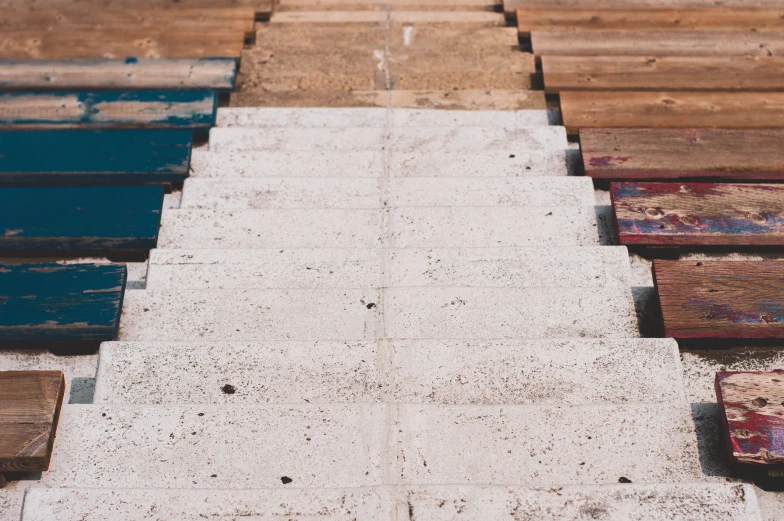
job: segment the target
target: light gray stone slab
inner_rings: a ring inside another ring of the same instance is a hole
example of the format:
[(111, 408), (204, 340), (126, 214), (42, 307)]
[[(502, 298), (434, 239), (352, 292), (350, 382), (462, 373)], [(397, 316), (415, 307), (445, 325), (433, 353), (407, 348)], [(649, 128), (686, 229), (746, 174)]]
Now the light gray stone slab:
[(364, 290), (353, 289), (291, 290), (248, 290), (168, 291), (126, 290), (118, 340), (159, 341), (216, 340), (364, 340), (376, 338), (382, 333), (379, 290), (370, 289)]
[(390, 288), (385, 291), (384, 311), (386, 331), (389, 338), (417, 339), (422, 338), (564, 338), (577, 337), (600, 338), (624, 338), (640, 336), (630, 288), (466, 288), (454, 287), (444, 288)]
[(784, 519), (784, 492), (778, 491), (767, 491), (754, 487), (754, 489), (758, 502), (761, 515), (761, 521), (776, 521)]
[[(65, 380), (65, 386), (64, 403), (74, 402), (83, 404), (85, 400), (91, 401), (93, 392), (94, 380), (98, 363), (97, 355), (56, 356), (48, 351), (32, 350), (5, 350), (0, 350), (0, 371), (13, 371), (58, 370), (63, 372)], [(0, 515), (0, 520), (4, 519)]]
[(398, 248), (503, 247), (556, 246), (590, 246), (599, 244), (594, 208), (566, 207), (529, 207), (523, 208), (483, 207), (445, 208), (401, 208), (388, 210), (388, 246)]
[(284, 152), (276, 151), (252, 152), (230, 152), (222, 153), (203, 150), (193, 150), (191, 162), (191, 178), (231, 178), (240, 177), (255, 178), (276, 177), (311, 178), (322, 177), (329, 178), (344, 177), (348, 178), (379, 177), (384, 176), (384, 153), (379, 151), (312, 151), (308, 150)]
[(546, 110), (522, 110), (514, 111), (492, 110), (448, 110), (426, 109), (412, 109), (396, 108), (389, 111), (389, 122), (391, 126), (404, 128), (417, 127), (488, 127), (519, 128), (545, 126), (549, 124)]
[(382, 212), (378, 210), (307, 209), (241, 210), (214, 210), (182, 209), (163, 212), (157, 246), (164, 248), (315, 248), (324, 247), (347, 248), (370, 248), (380, 246), (382, 234)]
[(381, 286), (381, 249), (341, 249), (319, 248), (279, 249), (264, 249), (213, 250), (209, 249), (193, 250), (159, 249), (151, 250), (148, 289), (278, 289), (319, 288), (372, 288)]
[(387, 109), (366, 107), (330, 108), (240, 107), (218, 108), (216, 126), (221, 127), (246, 127), (250, 128), (285, 127), (314, 127), (329, 128), (352, 127), (370, 127), (383, 128), (387, 123)]
[(503, 151), (512, 154), (520, 150), (554, 151), (566, 149), (568, 144), (564, 127), (556, 126), (544, 126), (513, 129), (494, 127), (459, 127), (455, 128), (431, 127), (390, 128), (387, 144), (391, 152), (442, 152), (446, 151), (489, 150)]
[[(101, 345), (100, 366), (94, 403), (125, 404), (309, 403), (313, 404), (389, 402), (459, 404), (534, 404), (567, 405), (617, 403), (686, 403), (676, 343), (672, 339), (576, 340), (507, 340), (407, 340), (359, 342), (314, 341), (306, 342), (204, 342), (182, 343), (142, 342), (106, 342)], [(225, 385), (231, 385), (231, 395), (225, 392)]]
[(290, 478), (292, 487), (350, 487), (376, 485), (383, 483), (387, 419), (387, 406), (383, 404), (365, 405), (256, 405), (251, 406), (201, 405), (163, 406), (63, 405), (49, 471), (42, 476), (41, 485), (50, 487), (119, 488), (266, 488), (283, 487), (282, 477)]
[(253, 519), (287, 518), (295, 512), (301, 517), (337, 521), (389, 521), (405, 519), (489, 521), (583, 521), (589, 519), (608, 521), (761, 521), (753, 486), (745, 484), (678, 483), (665, 484), (578, 485), (552, 488), (530, 488), (510, 486), (460, 486), (376, 487), (336, 489), (173, 490), (117, 489), (32, 489), (26, 497), (24, 521), (103, 521), (110, 518), (114, 521), (157, 521), (161, 520), (196, 521), (210, 519), (230, 521), (244, 516)]
[[(21, 521), (23, 501), (25, 492), (23, 488), (17, 488), (9, 486), (4, 489), (0, 489), (0, 521)], [(55, 517), (50, 517), (50, 519), (57, 519), (56, 515)]]
[(634, 483), (687, 482), (704, 479), (701, 471), (696, 440), (689, 409), (683, 405), (633, 405), (539, 406), (512, 405), (496, 406), (464, 406), (398, 405), (396, 425), (399, 429), (397, 463), (403, 483), (432, 484), (515, 484), (531, 486), (560, 486), (570, 484), (617, 484), (623, 477)]
[(462, 152), (458, 151), (446, 153), (436, 151), (431, 153), (401, 152), (390, 153), (388, 161), (388, 177), (525, 177), (548, 176), (566, 176), (568, 172), (566, 155), (565, 151), (486, 151), (478, 150), (470, 152)]
[(342, 128), (291, 128), (287, 127), (277, 128), (253, 129), (233, 127), (215, 127), (210, 130), (209, 152), (268, 151), (314, 150), (323, 151), (329, 150), (343, 151), (382, 150), (386, 139), (386, 132), (379, 128), (346, 127)]

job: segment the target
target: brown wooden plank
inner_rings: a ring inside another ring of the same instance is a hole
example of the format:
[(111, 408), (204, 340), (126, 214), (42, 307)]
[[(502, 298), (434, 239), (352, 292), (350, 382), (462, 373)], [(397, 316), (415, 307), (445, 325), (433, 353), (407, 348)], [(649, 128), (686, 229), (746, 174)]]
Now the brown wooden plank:
[(44, 471), (48, 469), (58, 419), (64, 395), (65, 385), (63, 373), (59, 371), (9, 371), (0, 373), (0, 452), (0, 471)]
[[(504, 0), (503, 5), (505, 14), (515, 16), (516, 10), (536, 7), (549, 8), (560, 8), (564, 7), (575, 8), (678, 8), (703, 7), (714, 7), (719, 3), (724, 7), (734, 7), (747, 8), (750, 4), (748, 0), (701, 0)], [(784, 0), (755, 0), (754, 7), (784, 7)]]
[(586, 175), (596, 178), (620, 180), (625, 179), (665, 179), (707, 177), (717, 177), (736, 180), (762, 180), (784, 179), (784, 129), (743, 130), (723, 129), (581, 129), (580, 134), (580, 143)]
[(684, 128), (707, 127), (742, 128), (769, 128), (784, 127), (784, 92), (727, 92), (683, 91), (660, 92), (567, 91), (559, 93), (563, 122), (570, 131), (585, 128)]
[(641, 31), (609, 30), (579, 30), (559, 29), (557, 30), (534, 30), (530, 34), (533, 53), (540, 56), (554, 55), (573, 56), (631, 55), (636, 56), (771, 56), (784, 55), (784, 32), (761, 32), (750, 30), (741, 31), (725, 30), (684, 31), (652, 30)]
[(784, 245), (784, 185), (762, 184), (625, 182), (611, 184), (611, 195), (621, 244), (629, 245), (749, 246)]
[(673, 90), (784, 91), (784, 57), (748, 56), (677, 57), (669, 56), (543, 56), (541, 60), (546, 92), (557, 92), (571, 90)]
[(664, 326), (664, 336), (680, 339), (709, 338), (784, 338), (784, 276), (784, 261), (671, 261), (655, 260), (653, 266), (655, 286), (659, 296)]
[(651, 8), (645, 9), (622, 7), (600, 8), (578, 8), (531, 7), (517, 10), (517, 21), (519, 33), (527, 34), (535, 30), (561, 30), (565, 29), (596, 30), (690, 30), (694, 31), (724, 29), (741, 30), (779, 30), (784, 28), (784, 9), (751, 7), (741, 8), (715, 7), (693, 8)]
[(72, 9), (82, 9), (86, 11), (106, 9), (197, 9), (228, 8), (241, 7), (254, 9), (257, 14), (268, 13), (272, 11), (274, 0), (222, 0), (218, 6), (214, 0), (135, 0), (131, 2), (124, 0), (0, 0), (0, 9), (33, 10)]
[(784, 370), (766, 371), (718, 372), (715, 377), (715, 390), (719, 407), (729, 459), (732, 463), (771, 466), (784, 464), (784, 393)]

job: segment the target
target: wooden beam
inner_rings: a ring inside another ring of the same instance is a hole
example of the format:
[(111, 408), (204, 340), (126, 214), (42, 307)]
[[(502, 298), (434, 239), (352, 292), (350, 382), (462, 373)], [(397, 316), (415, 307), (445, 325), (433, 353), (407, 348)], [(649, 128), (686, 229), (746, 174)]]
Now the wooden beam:
[[(518, 9), (523, 9), (539, 7), (544, 8), (613, 8), (640, 8), (644, 9), (661, 8), (700, 8), (716, 6), (716, 0), (503, 0), (503, 7), (506, 15), (514, 15)], [(754, 6), (762, 8), (784, 8), (784, 0), (756, 0)], [(726, 7), (749, 8), (749, 0), (721, 0), (721, 6)], [(21, 0), (3, 0), (7, 1), (23, 1)]]
[[(0, 9), (25, 10), (49, 10), (58, 9), (81, 10), (89, 11), (94, 10), (125, 9), (171, 9), (176, 11), (183, 9), (203, 9), (207, 11), (217, 8), (215, 0), (135, 0), (131, 2), (124, 0), (0, 0)], [(274, 0), (222, 0), (219, 8), (252, 8), (257, 15), (272, 12)]]
[(784, 338), (784, 317), (782, 293), (782, 274), (784, 270), (784, 262), (752, 261), (671, 261), (655, 260), (653, 265), (656, 290), (659, 296), (664, 326), (664, 336), (680, 339), (707, 338)]
[(784, 185), (764, 184), (665, 183), (630, 183), (611, 183), (611, 195), (621, 244), (629, 245), (740, 246), (784, 246)]
[(631, 56), (543, 56), (541, 60), (546, 92), (556, 93), (561, 91), (634, 90), (661, 91), (690, 90), (749, 91), (784, 91), (784, 57), (750, 56), (675, 57)]
[(633, 129), (581, 129), (580, 142), (585, 174), (593, 178), (620, 180), (643, 180), (712, 177), (736, 180), (754, 180), (759, 181), (784, 179), (784, 130), (780, 129), (662, 129), (637, 128)]

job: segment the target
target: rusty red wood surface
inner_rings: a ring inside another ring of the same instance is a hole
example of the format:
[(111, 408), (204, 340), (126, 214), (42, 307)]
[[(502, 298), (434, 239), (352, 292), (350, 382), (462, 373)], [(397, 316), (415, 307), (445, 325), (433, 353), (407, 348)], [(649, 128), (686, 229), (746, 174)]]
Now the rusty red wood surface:
[(731, 245), (783, 245), (784, 239), (784, 185), (760, 184), (695, 183), (611, 183), (611, 195), (621, 244), (714, 246)]
[(762, 372), (720, 372), (716, 374), (715, 388), (730, 458), (733, 463), (760, 465), (784, 465), (784, 370)]

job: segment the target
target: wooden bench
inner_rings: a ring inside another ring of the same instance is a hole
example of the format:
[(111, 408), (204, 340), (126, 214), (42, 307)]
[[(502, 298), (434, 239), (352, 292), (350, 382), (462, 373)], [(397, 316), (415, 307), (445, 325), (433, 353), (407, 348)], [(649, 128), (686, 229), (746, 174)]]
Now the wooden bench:
[(2, 472), (39, 472), (48, 470), (57, 426), (65, 389), (64, 374), (60, 371), (0, 371), (0, 442), (0, 489), (6, 484)]
[(127, 184), (151, 182), (166, 183), (181, 182), (188, 176), (192, 143), (192, 131), (187, 129), (136, 129), (132, 130), (64, 130), (0, 131), (0, 184), (79, 183), (123, 183)]
[(611, 183), (611, 195), (621, 244), (630, 245), (747, 246), (779, 246), (784, 244), (784, 185), (760, 184), (667, 183)]
[(623, 129), (580, 129), (579, 135), (585, 174), (594, 178), (618, 180), (644, 180), (710, 177), (734, 180), (759, 181), (784, 179), (784, 129), (716, 129), (702, 128), (680, 129), (655, 129), (645, 128)]
[(141, 185), (137, 186), (83, 186), (33, 187), (0, 187), (0, 219), (5, 233), (0, 236), (0, 253), (6, 254), (23, 251), (84, 251), (109, 253), (146, 250), (156, 247), (162, 208), (164, 189), (162, 185)]
[(715, 378), (715, 388), (729, 459), (734, 464), (767, 467), (784, 465), (784, 384), (784, 371), (775, 371), (717, 372)]
[(127, 275), (125, 265), (62, 264), (30, 264), (16, 265), (0, 265), (0, 339), (4, 342), (34, 342), (38, 343), (68, 341), (107, 341), (116, 338), (118, 330)]
[(237, 61), (231, 58), (180, 59), (106, 59), (49, 61), (41, 60), (19, 61), (0, 60), (0, 90), (36, 90), (59, 89), (102, 90), (134, 90), (143, 89), (166, 90), (211, 90), (219, 92), (228, 92), (234, 89), (236, 76)]

